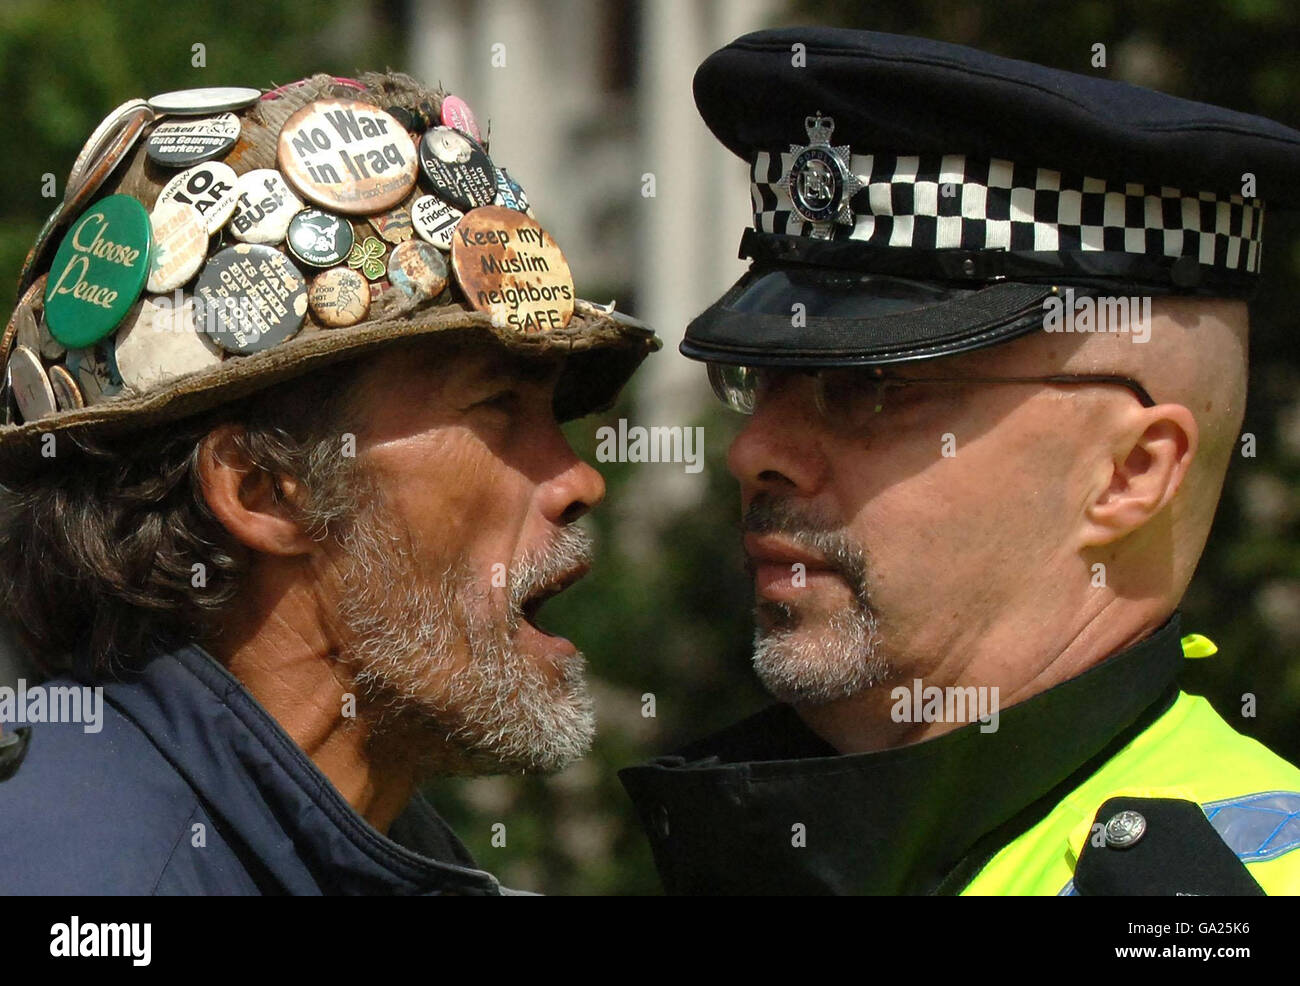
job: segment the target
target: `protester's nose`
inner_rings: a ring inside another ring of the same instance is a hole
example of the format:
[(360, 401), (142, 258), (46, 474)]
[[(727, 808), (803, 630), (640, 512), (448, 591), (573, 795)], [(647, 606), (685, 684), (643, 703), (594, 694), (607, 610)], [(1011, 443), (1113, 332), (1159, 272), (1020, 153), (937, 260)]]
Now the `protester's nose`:
[(604, 499), (606, 487), (604, 479), (596, 469), (578, 457), (557, 426), (554, 431), (552, 447), (548, 450), (551, 468), (547, 470), (550, 476), (542, 485), (540, 500), (541, 511), (551, 523), (561, 527), (575, 522)]

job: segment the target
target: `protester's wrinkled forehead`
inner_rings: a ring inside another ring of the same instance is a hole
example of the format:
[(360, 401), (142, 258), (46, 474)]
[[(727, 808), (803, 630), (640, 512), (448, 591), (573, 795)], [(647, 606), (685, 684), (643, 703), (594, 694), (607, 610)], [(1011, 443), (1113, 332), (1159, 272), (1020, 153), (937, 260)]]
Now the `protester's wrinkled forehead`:
[(375, 410), (383, 406), (439, 412), (449, 421), (459, 418), (474, 402), (528, 387), (544, 387), (552, 394), (570, 359), (562, 354), (547, 352), (528, 354), (517, 353), (490, 337), (464, 332), (421, 337), (402, 342), (357, 360), (348, 386), (347, 403), (351, 418), (362, 431), (373, 431), (379, 424)]

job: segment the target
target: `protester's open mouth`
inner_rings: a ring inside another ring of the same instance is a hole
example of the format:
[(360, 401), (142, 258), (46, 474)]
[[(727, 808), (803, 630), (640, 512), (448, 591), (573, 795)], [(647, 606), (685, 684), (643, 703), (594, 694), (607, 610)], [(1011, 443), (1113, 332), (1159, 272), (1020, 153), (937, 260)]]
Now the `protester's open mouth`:
[(549, 637), (560, 637), (539, 625), (537, 621), (538, 613), (545, 603), (567, 589), (582, 578), (588, 573), (590, 565), (582, 564), (558, 576), (554, 580), (534, 589), (521, 605), (520, 610), (526, 622), (537, 631)]

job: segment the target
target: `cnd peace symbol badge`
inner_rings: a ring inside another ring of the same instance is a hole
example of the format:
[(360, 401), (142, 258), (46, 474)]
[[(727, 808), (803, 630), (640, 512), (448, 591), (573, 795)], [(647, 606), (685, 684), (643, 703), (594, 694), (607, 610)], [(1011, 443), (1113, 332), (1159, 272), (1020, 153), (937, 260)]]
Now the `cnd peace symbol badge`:
[(791, 145), (789, 150), (795, 155), (789, 170), (776, 185), (788, 191), (795, 213), (814, 226), (813, 236), (829, 238), (833, 223), (852, 226), (855, 220), (849, 200), (864, 185), (850, 167), (851, 148), (847, 145), (833, 147), (830, 142), (834, 127), (834, 119), (818, 114), (804, 118), (809, 142), (807, 146)]

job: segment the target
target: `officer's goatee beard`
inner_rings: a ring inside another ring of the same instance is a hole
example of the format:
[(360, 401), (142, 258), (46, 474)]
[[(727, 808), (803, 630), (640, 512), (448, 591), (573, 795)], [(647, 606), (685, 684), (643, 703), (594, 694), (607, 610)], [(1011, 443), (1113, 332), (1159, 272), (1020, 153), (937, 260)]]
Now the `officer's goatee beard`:
[(845, 580), (854, 596), (853, 606), (837, 611), (819, 625), (810, 625), (795, 605), (760, 599), (756, 605), (757, 625), (754, 638), (753, 667), (763, 686), (778, 700), (792, 704), (823, 704), (855, 695), (892, 677), (894, 669), (884, 654), (876, 615), (869, 601), (866, 580), (866, 561), (864, 551), (834, 526), (795, 511), (787, 502), (760, 495), (753, 500), (742, 523), (745, 533), (777, 533), (825, 558), (828, 566)]
[(450, 565), (436, 582), (421, 574), (411, 556), (410, 542), (374, 492), (338, 539), (345, 555), (339, 576), (342, 590), (338, 615), (352, 637), (341, 656), (352, 672), (360, 693), (358, 717), (364, 717), (373, 747), (409, 760), (420, 775), (554, 772), (588, 753), (595, 730), (594, 706), (584, 676), (585, 662), (580, 652), (563, 659), (558, 679), (546, 675), (533, 658), (517, 649), (511, 637), (522, 618), (522, 603), (534, 592), (590, 558), (589, 538), (577, 528), (565, 528), (545, 551), (528, 556), (515, 565), (508, 581), (509, 612), (504, 621), (490, 611), (484, 573), (472, 573), (463, 559)]

